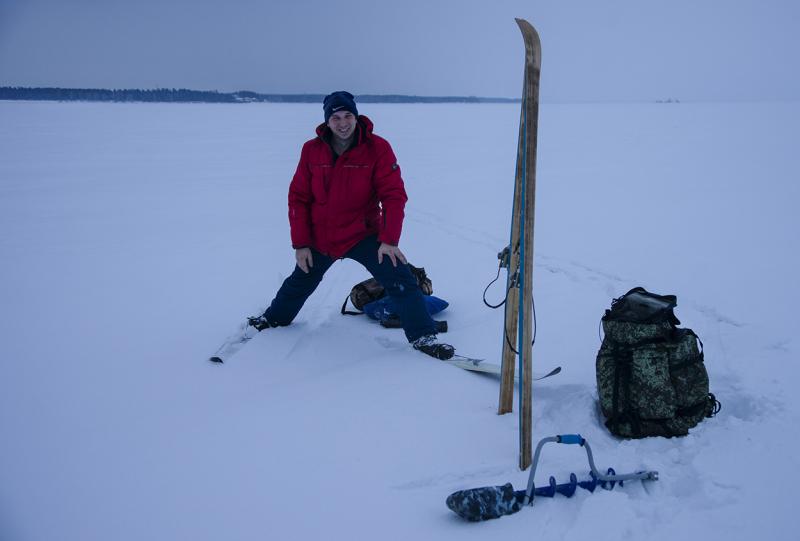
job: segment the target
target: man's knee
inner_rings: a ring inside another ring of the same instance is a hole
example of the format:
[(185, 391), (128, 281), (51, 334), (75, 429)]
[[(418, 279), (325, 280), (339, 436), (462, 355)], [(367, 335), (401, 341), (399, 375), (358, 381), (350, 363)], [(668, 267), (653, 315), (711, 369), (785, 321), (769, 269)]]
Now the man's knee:
[(416, 280), (407, 268), (402, 268), (399, 266), (384, 274), (382, 283), (388, 294), (396, 296), (404, 296), (410, 294), (414, 294), (418, 287)]

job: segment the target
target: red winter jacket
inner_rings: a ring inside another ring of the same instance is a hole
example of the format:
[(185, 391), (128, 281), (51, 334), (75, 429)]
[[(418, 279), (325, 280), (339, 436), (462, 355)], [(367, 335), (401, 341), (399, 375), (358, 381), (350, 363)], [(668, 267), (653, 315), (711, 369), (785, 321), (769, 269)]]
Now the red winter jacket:
[(400, 170), (390, 144), (384, 139), (372, 133), (373, 123), (362, 114), (358, 118), (357, 143), (334, 161), (333, 151), (327, 141), (332, 135), (324, 123), (317, 128), (318, 136), (304, 144), (298, 166), (289, 188), (288, 204), (292, 244), (294, 248), (311, 247), (334, 258), (342, 257), (347, 251), (369, 235), (377, 234), (379, 241), (393, 245), (399, 243), (407, 198)]

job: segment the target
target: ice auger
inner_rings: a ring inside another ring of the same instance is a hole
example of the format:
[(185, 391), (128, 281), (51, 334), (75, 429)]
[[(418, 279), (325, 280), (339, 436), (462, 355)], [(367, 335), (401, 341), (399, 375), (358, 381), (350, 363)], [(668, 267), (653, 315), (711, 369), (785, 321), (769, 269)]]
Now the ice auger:
[[(578, 434), (565, 434), (541, 439), (536, 447), (526, 490), (515, 491), (511, 483), (503, 485), (457, 491), (449, 496), (446, 501), (448, 507), (462, 518), (471, 521), (479, 521), (491, 519), (515, 513), (525, 506), (532, 505), (535, 497), (554, 497), (556, 493), (571, 497), (579, 487), (592, 492), (599, 486), (610, 491), (618, 482), (621, 487), (626, 480), (658, 480), (658, 471), (642, 471), (626, 474), (616, 474), (613, 468), (609, 468), (606, 474), (600, 473), (595, 465), (592, 452), (588, 442)], [(535, 487), (534, 479), (542, 447), (549, 442), (581, 445), (586, 451), (590, 468), (590, 479), (586, 481), (579, 481), (573, 472), (568, 483), (558, 484), (551, 475), (548, 486)]]

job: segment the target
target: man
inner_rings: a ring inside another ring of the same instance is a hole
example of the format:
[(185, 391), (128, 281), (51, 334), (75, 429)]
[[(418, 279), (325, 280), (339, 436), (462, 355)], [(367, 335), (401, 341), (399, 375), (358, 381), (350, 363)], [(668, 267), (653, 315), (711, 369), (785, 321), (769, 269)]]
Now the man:
[(290, 185), (288, 198), (291, 239), (297, 263), (293, 273), (285, 280), (268, 309), (261, 316), (249, 319), (249, 323), (259, 331), (272, 327), (289, 325), (335, 260), (346, 257), (359, 262), (381, 283), (395, 304), (407, 338), (414, 348), (438, 359), (450, 359), (454, 353), (454, 347), (437, 341), (435, 323), (428, 313), (422, 294), (402, 252), (398, 247), (407, 198), (399, 166), (389, 142), (372, 132), (373, 124), (366, 116), (359, 115), (353, 95), (339, 90), (325, 97), (323, 104), (325, 122), (316, 128), (317, 137), (304, 144), (297, 169)]

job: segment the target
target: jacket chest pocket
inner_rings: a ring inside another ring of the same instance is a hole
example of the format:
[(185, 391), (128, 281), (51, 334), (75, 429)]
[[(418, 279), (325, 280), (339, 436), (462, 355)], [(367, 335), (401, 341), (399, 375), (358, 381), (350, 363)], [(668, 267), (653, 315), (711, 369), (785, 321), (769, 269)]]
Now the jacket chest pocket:
[(374, 195), (374, 191), (372, 185), (372, 168), (370, 165), (350, 164), (345, 164), (342, 169), (346, 187), (347, 197), (348, 204), (355, 207), (361, 207), (369, 201)]
[(330, 180), (332, 173), (332, 166), (329, 164), (313, 164), (310, 166), (311, 174), (311, 190), (315, 200), (321, 204), (326, 204), (328, 197), (328, 191), (330, 184)]

